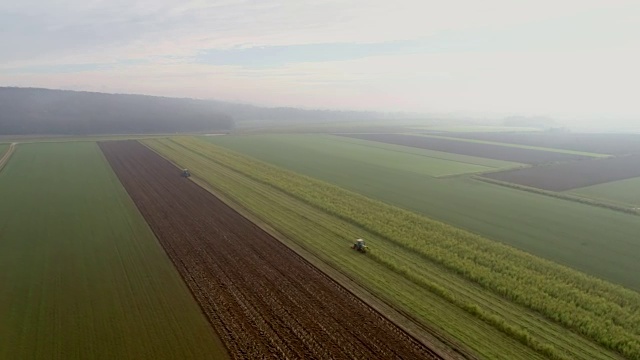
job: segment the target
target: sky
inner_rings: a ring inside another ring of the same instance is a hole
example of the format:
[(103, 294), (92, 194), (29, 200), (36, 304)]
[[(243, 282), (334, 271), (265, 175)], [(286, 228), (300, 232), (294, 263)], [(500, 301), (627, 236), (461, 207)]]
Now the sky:
[(487, 114), (551, 116), (567, 119), (601, 121), (613, 120), (640, 125), (640, 0), (447, 0), (408, 0), (274, 1), (222, 0), (218, 1), (22, 0), (0, 4), (0, 86), (38, 87), (225, 100), (270, 106), (460, 114)]

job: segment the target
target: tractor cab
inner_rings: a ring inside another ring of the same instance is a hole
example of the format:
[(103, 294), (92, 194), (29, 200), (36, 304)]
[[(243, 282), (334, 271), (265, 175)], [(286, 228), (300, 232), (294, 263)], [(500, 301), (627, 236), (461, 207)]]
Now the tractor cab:
[(352, 248), (353, 249), (357, 251), (362, 253), (366, 253), (368, 249), (363, 239), (357, 239)]
[(188, 169), (183, 169), (182, 172), (181, 176), (184, 177), (190, 177), (191, 175)]

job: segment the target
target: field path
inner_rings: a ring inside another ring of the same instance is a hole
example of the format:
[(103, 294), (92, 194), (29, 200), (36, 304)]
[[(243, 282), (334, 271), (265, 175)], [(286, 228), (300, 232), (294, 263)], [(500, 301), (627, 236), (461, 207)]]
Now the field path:
[(15, 142), (10, 144), (8, 149), (0, 159), (0, 171), (2, 170), (11, 157), (15, 150), (17, 143), (16, 144)]
[(368, 359), (440, 359), (436, 354), (273, 237), (196, 184), (181, 177), (178, 169), (159, 155), (135, 141), (102, 142), (99, 144), (117, 175), (156, 235), (234, 358), (285, 358), (314, 359), (337, 358)]

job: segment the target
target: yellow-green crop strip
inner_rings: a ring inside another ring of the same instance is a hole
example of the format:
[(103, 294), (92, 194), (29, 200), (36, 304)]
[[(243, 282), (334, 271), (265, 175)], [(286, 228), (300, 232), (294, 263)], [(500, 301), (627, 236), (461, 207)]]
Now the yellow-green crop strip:
[(20, 144), (8, 164), (0, 174), (0, 359), (185, 359), (226, 358), (225, 351), (188, 289), (110, 168), (96, 144), (92, 142)]
[[(531, 349), (540, 356), (559, 359), (580, 359), (617, 358), (609, 349), (629, 358), (639, 358), (640, 328), (639, 322), (640, 294), (596, 279), (503, 245), (431, 220), (422, 216), (369, 199), (328, 184), (271, 166), (195, 139), (181, 138), (174, 140), (150, 140), (145, 142), (178, 163), (191, 168), (194, 172), (265, 219), (268, 223), (309, 247), (326, 261), (349, 271), (354, 258), (343, 247), (348, 238), (364, 232), (373, 239), (373, 251), (365, 260), (376, 265), (359, 280), (378, 293), (413, 311), (426, 322), (434, 322), (446, 332), (460, 339), (484, 357), (531, 358)], [(502, 335), (494, 341), (482, 342), (482, 332), (473, 321), (463, 322), (460, 313), (474, 317)], [(416, 293), (431, 294), (430, 306), (454, 319), (448, 323), (418, 305), (419, 301), (411, 296)], [(402, 288), (402, 281), (388, 281), (385, 288), (371, 278), (390, 276), (390, 272), (410, 282), (414, 289)], [(335, 229), (328, 239), (315, 233), (322, 241), (303, 235), (317, 227)], [(304, 216), (309, 223), (296, 223), (291, 213), (286, 217), (280, 212), (304, 213), (305, 208), (315, 209), (317, 213)], [(340, 230), (346, 227), (356, 228), (345, 239)], [(503, 345), (510, 342), (505, 337), (525, 346)], [(276, 212), (276, 204), (284, 203)], [(324, 216), (326, 221), (313, 220)]]
[[(350, 158), (345, 152), (353, 151), (348, 147), (343, 147), (340, 152), (319, 152), (309, 148), (317, 143), (332, 149), (333, 142), (322, 136), (281, 135), (277, 136), (254, 135), (250, 136), (222, 136), (202, 138), (207, 141), (286, 169), (318, 179), (380, 201), (422, 214), (428, 217), (506, 244), (543, 258), (568, 266), (596, 277), (640, 291), (640, 242), (636, 240), (640, 229), (640, 223), (637, 216), (577, 202), (479, 181), (464, 175), (447, 178), (436, 178), (413, 172), (402, 170), (402, 166), (387, 163), (373, 164)], [(407, 159), (397, 153), (397, 162), (404, 163)], [(378, 147), (376, 142), (366, 142)]]

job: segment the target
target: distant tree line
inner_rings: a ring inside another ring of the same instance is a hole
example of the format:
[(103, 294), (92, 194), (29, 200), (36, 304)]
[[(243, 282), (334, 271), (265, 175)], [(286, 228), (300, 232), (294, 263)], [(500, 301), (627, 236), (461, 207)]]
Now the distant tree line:
[(232, 130), (235, 122), (231, 116), (218, 110), (215, 103), (201, 100), (170, 98), (136, 95), (126, 95), (24, 88), (0, 87), (0, 135), (22, 135), (35, 134), (68, 135), (113, 134), (170, 133), (199, 132), (219, 132)]
[(0, 135), (50, 134), (55, 135), (120, 134), (194, 132), (211, 132), (228, 131), (240, 126), (249, 127), (268, 128), (272, 126), (290, 126), (300, 124), (314, 124), (337, 123), (352, 121), (365, 123), (373, 121), (388, 121), (389, 126), (399, 119), (412, 119), (418, 115), (409, 113), (388, 113), (360, 111), (313, 110), (285, 107), (276, 107), (272, 108), (213, 100), (201, 100), (182, 98), (173, 98), (138, 95), (113, 94), (32, 88), (0, 87)]

